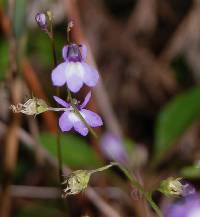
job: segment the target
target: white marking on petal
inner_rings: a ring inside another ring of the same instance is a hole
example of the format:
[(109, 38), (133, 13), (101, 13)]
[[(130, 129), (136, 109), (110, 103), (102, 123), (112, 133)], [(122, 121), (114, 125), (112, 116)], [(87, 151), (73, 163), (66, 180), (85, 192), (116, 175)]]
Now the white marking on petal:
[(82, 80), (83, 80), (84, 72), (84, 68), (82, 64), (83, 63), (78, 62), (80, 63), (77, 63), (77, 66), (78, 70), (77, 70), (79, 75), (81, 79)]
[(191, 210), (188, 215), (188, 217), (200, 217), (200, 207), (196, 207), (192, 209), (191, 207)]
[(70, 112), (69, 117), (70, 121), (73, 123), (79, 121), (80, 121), (80, 119), (77, 115), (77, 114), (74, 113), (76, 112)]

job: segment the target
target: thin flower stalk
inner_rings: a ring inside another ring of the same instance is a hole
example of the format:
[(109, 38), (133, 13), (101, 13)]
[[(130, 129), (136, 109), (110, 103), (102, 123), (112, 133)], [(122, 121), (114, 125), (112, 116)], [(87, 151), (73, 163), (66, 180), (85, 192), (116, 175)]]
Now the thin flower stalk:
[(152, 208), (158, 216), (159, 217), (164, 217), (160, 209), (153, 200), (152, 198), (152, 194), (151, 192), (147, 192), (139, 182), (134, 178), (132, 176), (126, 168), (120, 164), (116, 162), (111, 162), (111, 163), (105, 166), (92, 170), (79, 170), (72, 172), (69, 176), (65, 177), (65, 181), (61, 184), (67, 185), (63, 192), (63, 197), (65, 198), (69, 195), (74, 195), (79, 193), (86, 189), (88, 185), (90, 178), (92, 174), (97, 172), (101, 172), (110, 168), (114, 166), (117, 166), (123, 173), (128, 179), (135, 188), (136, 188), (143, 194), (145, 198), (149, 203)]
[(148, 201), (152, 208), (156, 213), (159, 217), (164, 217), (160, 209), (153, 200), (152, 197), (152, 193), (150, 192), (146, 192), (142, 185), (135, 179), (132, 177), (127, 169), (121, 165), (117, 163), (113, 164), (119, 167), (118, 168), (124, 173), (124, 174), (129, 180), (132, 184), (135, 187), (142, 193), (147, 201)]
[[(49, 23), (49, 30), (47, 26), (45, 33), (46, 32), (50, 40), (51, 44), (53, 57), (54, 67), (58, 66), (57, 65), (57, 58), (55, 46), (55, 41), (53, 27), (53, 16), (51, 11), (47, 11), (46, 14), (48, 18)], [(57, 153), (59, 168), (59, 177), (61, 183), (62, 181), (62, 162), (61, 145), (60, 132), (58, 129), (57, 131), (56, 141), (57, 145)], [(58, 96), (60, 95), (59, 92), (60, 92), (58, 86), (56, 92)], [(53, 110), (52, 106), (51, 108), (48, 108), (48, 110)], [(54, 111), (56, 111), (55, 109), (54, 107)]]

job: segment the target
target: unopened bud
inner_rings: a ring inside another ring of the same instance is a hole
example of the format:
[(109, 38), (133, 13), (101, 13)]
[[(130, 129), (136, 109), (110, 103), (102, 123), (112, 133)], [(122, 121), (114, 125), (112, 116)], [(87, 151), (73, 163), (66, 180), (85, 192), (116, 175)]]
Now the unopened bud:
[(174, 179), (176, 178), (171, 177), (167, 179), (162, 181), (158, 190), (162, 193), (166, 195), (167, 196), (179, 196), (183, 195), (184, 187), (184, 185), (180, 182), (182, 178), (179, 178), (181, 177)]
[(43, 30), (47, 30), (48, 24), (47, 17), (45, 13), (42, 13), (40, 12), (36, 14), (35, 19), (39, 27)]
[(37, 115), (41, 113), (46, 112), (48, 110), (48, 106), (44, 100), (35, 98), (31, 98), (33, 99), (30, 99), (23, 104), (19, 103), (15, 106), (16, 105), (11, 105), (10, 108), (14, 113), (22, 113), (28, 115)]
[(71, 21), (69, 21), (67, 28), (67, 30), (68, 32), (72, 30), (71, 29), (74, 27), (74, 23), (71, 19)]
[(66, 179), (63, 183), (66, 187), (63, 191), (63, 196), (65, 199), (68, 195), (72, 195), (77, 194), (81, 192), (87, 188), (89, 180), (91, 175), (91, 171), (85, 170), (78, 170), (76, 171), (71, 173)]

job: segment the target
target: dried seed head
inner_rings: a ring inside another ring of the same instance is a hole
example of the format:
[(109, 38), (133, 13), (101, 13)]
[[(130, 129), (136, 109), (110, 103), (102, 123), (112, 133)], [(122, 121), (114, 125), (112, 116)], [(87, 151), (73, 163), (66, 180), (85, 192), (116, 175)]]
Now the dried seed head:
[(167, 196), (181, 196), (183, 193), (184, 189), (184, 185), (180, 182), (182, 178), (179, 178), (181, 177), (174, 179), (176, 178), (171, 177), (167, 179), (162, 181), (160, 185), (159, 190), (161, 192)]
[(16, 105), (11, 105), (10, 108), (14, 113), (22, 113), (28, 115), (37, 115), (44, 112), (48, 110), (48, 106), (44, 100), (35, 98), (31, 98), (33, 99), (30, 99), (23, 104), (19, 103), (15, 106)]
[(71, 173), (66, 179), (63, 183), (66, 187), (63, 191), (63, 195), (62, 195), (65, 199), (68, 195), (72, 195), (77, 194), (81, 192), (87, 188), (89, 180), (91, 175), (91, 171), (85, 170), (78, 170), (76, 171)]

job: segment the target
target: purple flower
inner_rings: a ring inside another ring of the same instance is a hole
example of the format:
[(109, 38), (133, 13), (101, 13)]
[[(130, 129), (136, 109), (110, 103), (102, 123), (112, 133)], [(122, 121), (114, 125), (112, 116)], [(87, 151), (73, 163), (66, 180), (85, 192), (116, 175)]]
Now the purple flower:
[(108, 158), (108, 159), (117, 161), (118, 162), (125, 164), (128, 162), (128, 156), (126, 151), (125, 150), (123, 146), (123, 143), (120, 138), (119, 138), (115, 135), (111, 133), (107, 132), (108, 133), (103, 134), (102, 138), (101, 136), (100, 147), (102, 151)]
[(42, 30), (46, 30), (48, 25), (47, 22), (46, 15), (47, 14), (43, 13), (40, 12), (36, 14), (35, 19), (38, 25)]
[[(70, 103), (68, 103), (56, 96), (54, 96), (55, 101), (62, 106), (66, 108), (66, 111), (60, 116), (59, 121), (59, 125), (61, 129), (63, 132), (68, 131), (70, 131), (72, 128), (79, 133), (84, 136), (86, 136), (88, 133), (88, 129), (87, 127), (78, 116), (75, 112)], [(91, 92), (89, 92), (86, 96), (82, 104), (80, 106), (77, 101), (76, 106), (82, 116), (90, 127), (98, 127), (103, 125), (103, 123), (101, 117), (95, 113), (89, 110), (85, 109), (84, 109), (87, 104), (89, 101), (91, 96)]]
[(185, 197), (192, 196), (190, 195), (195, 195), (196, 194), (196, 190), (192, 185), (187, 182), (183, 184), (183, 189), (182, 196)]
[[(83, 83), (84, 83), (90, 87), (92, 87), (96, 85), (99, 77), (99, 75), (97, 71), (85, 62), (86, 57), (87, 49), (85, 45), (69, 44), (71, 45), (64, 46), (62, 50), (62, 55), (65, 62), (62, 63), (57, 66), (52, 72), (52, 79), (53, 85), (58, 86), (62, 86), (66, 83), (68, 88), (74, 93), (78, 92), (83, 85)], [(80, 49), (81, 46), (81, 51)]]
[(200, 199), (197, 195), (193, 195), (185, 198), (179, 201), (174, 204), (169, 206), (165, 213), (165, 217), (200, 217)]

